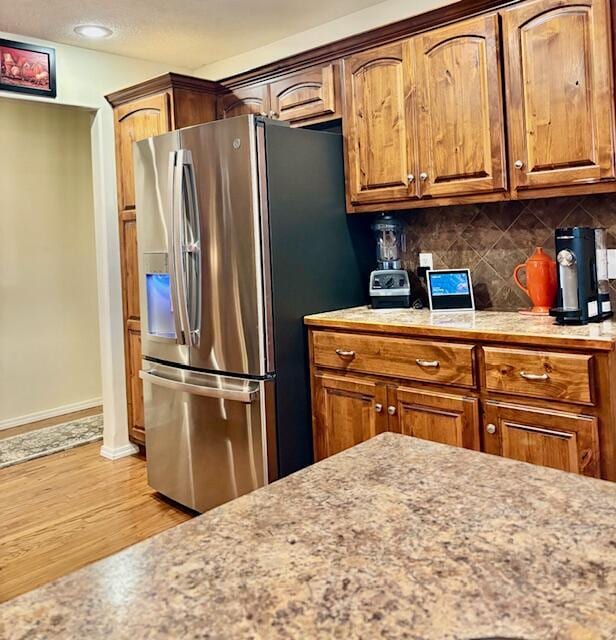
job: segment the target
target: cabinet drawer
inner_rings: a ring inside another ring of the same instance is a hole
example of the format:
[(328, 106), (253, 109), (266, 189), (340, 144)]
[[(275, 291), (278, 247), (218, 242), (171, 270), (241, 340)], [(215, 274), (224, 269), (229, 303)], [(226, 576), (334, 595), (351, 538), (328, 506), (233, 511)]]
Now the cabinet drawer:
[(591, 367), (593, 356), (550, 352), (484, 347), (486, 380), (487, 390), (517, 395), (586, 404), (593, 404)]
[(427, 342), (401, 338), (339, 333), (326, 331), (314, 331), (313, 336), (313, 353), (314, 363), (319, 366), (359, 372), (467, 387), (474, 387), (473, 345)]

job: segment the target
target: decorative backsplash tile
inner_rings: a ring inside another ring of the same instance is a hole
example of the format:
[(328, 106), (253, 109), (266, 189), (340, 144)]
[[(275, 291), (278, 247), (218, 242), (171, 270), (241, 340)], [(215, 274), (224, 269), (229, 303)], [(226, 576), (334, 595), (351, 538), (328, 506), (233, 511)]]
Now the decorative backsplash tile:
[[(538, 245), (554, 256), (554, 229), (558, 227), (577, 226), (606, 227), (608, 231), (608, 248), (616, 248), (616, 195), (604, 195), (545, 199), (432, 208), (406, 212), (400, 217), (407, 225), (407, 243), (405, 257), (405, 268), (416, 272), (419, 252), (433, 253), (434, 268), (455, 268), (466, 267), (471, 268), (477, 309), (512, 310), (530, 306), (530, 301), (514, 282), (512, 274), (516, 265), (525, 262)], [(616, 304), (616, 281), (612, 281), (612, 299)]]

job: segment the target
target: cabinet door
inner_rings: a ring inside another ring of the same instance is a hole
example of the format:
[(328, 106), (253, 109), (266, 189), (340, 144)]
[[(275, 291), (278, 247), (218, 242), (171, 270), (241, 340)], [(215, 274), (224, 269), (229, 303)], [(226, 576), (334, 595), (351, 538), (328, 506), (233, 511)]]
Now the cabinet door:
[(340, 89), (339, 66), (334, 64), (324, 66), (306, 70), (286, 77), (270, 84), (270, 98), (273, 117), (294, 123), (306, 124), (339, 117)]
[(511, 181), (513, 190), (597, 182), (614, 178), (614, 126), (609, 13), (606, 0), (536, 0), (517, 5), (503, 13), (509, 131)]
[(388, 408), (390, 419), (390, 429), (403, 434), (449, 445), (479, 450), (479, 401), (475, 398), (403, 387), (390, 390), (390, 402)]
[(266, 115), (270, 112), (269, 85), (264, 84), (262, 85), (245, 87), (236, 89), (231, 93), (220, 96), (218, 100), (218, 115), (219, 119), (229, 118), (241, 115), (257, 114), (258, 115)]
[(418, 126), (420, 186), (422, 196), (450, 196), (498, 191), (506, 189), (504, 150), (504, 122), (498, 40), (498, 19), (495, 14), (460, 22), (448, 27), (428, 32), (414, 39), (414, 49), (417, 67)]
[(486, 452), (522, 461), (595, 477), (599, 475), (599, 457), (597, 423), (596, 417), (565, 413), (552, 410), (530, 408), (487, 401), (485, 409), (483, 436), (484, 448)]
[(132, 153), (133, 142), (169, 131), (171, 125), (169, 115), (169, 98), (167, 92), (138, 100), (118, 107), (115, 112), (116, 154), (117, 164), (119, 210), (134, 209), (135, 203), (133, 162)]
[(405, 200), (417, 196), (417, 180), (411, 177), (416, 171), (416, 149), (412, 98), (407, 100), (412, 72), (412, 66), (408, 42), (376, 48), (350, 57), (344, 60), (345, 100), (343, 125), (345, 133), (348, 192), (350, 202), (356, 204)]
[(126, 372), (128, 377), (129, 399), (128, 407), (129, 411), (129, 434), (132, 439), (145, 444), (144, 413), (143, 388), (141, 379), (139, 377), (139, 371), (141, 367), (141, 338), (140, 329), (136, 325), (129, 327), (127, 335), (127, 368)]
[(351, 447), (387, 430), (387, 417), (385, 410), (387, 391), (385, 385), (360, 378), (340, 377), (324, 373), (317, 373), (314, 377), (314, 419), (314, 437), (315, 459), (320, 460)]
[(125, 315), (126, 319), (139, 320), (140, 316), (139, 291), (138, 262), (137, 236), (136, 229), (136, 218), (134, 212), (129, 212), (121, 216), (120, 222), (122, 245), (122, 266), (123, 288), (125, 307)]

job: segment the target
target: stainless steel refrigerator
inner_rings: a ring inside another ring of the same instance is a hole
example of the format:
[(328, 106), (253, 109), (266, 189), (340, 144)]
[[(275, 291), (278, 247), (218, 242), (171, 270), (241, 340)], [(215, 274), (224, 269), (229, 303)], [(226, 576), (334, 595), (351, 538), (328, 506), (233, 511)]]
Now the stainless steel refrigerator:
[(254, 116), (245, 116), (191, 127), (134, 144), (142, 347), (148, 482), (157, 491), (195, 510), (204, 511), (312, 463), (312, 444), (306, 335), (301, 321), (305, 314), (361, 304), (366, 298), (363, 262), (367, 238), (363, 228), (355, 228), (345, 212), (341, 136), (330, 133), (298, 129)]

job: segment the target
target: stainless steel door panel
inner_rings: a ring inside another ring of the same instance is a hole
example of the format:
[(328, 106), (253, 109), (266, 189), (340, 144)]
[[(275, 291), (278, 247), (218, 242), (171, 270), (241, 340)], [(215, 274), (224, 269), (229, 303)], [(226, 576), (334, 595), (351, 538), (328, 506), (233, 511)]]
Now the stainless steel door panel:
[[(142, 353), (146, 356), (180, 364), (188, 364), (189, 357), (179, 312), (179, 302), (174, 253), (173, 198), (176, 158), (180, 145), (178, 131), (137, 142), (133, 148), (135, 169), (139, 278), (141, 322)], [(172, 330), (165, 332), (152, 331), (152, 319), (148, 309), (147, 274), (168, 275), (172, 321)]]
[[(241, 374), (259, 375), (266, 374), (263, 296), (263, 282), (255, 126), (253, 116), (246, 116), (180, 130), (181, 148), (190, 154), (199, 224), (195, 232), (199, 237), (201, 315), (197, 340), (192, 341), (189, 360), (191, 367)], [(196, 295), (188, 284), (188, 299)]]
[(202, 512), (263, 486), (267, 482), (265, 432), (263, 417), (264, 386), (274, 382), (235, 379), (171, 368), (144, 361), (144, 369), (141, 373), (144, 383), (148, 481), (154, 489), (184, 505)]

